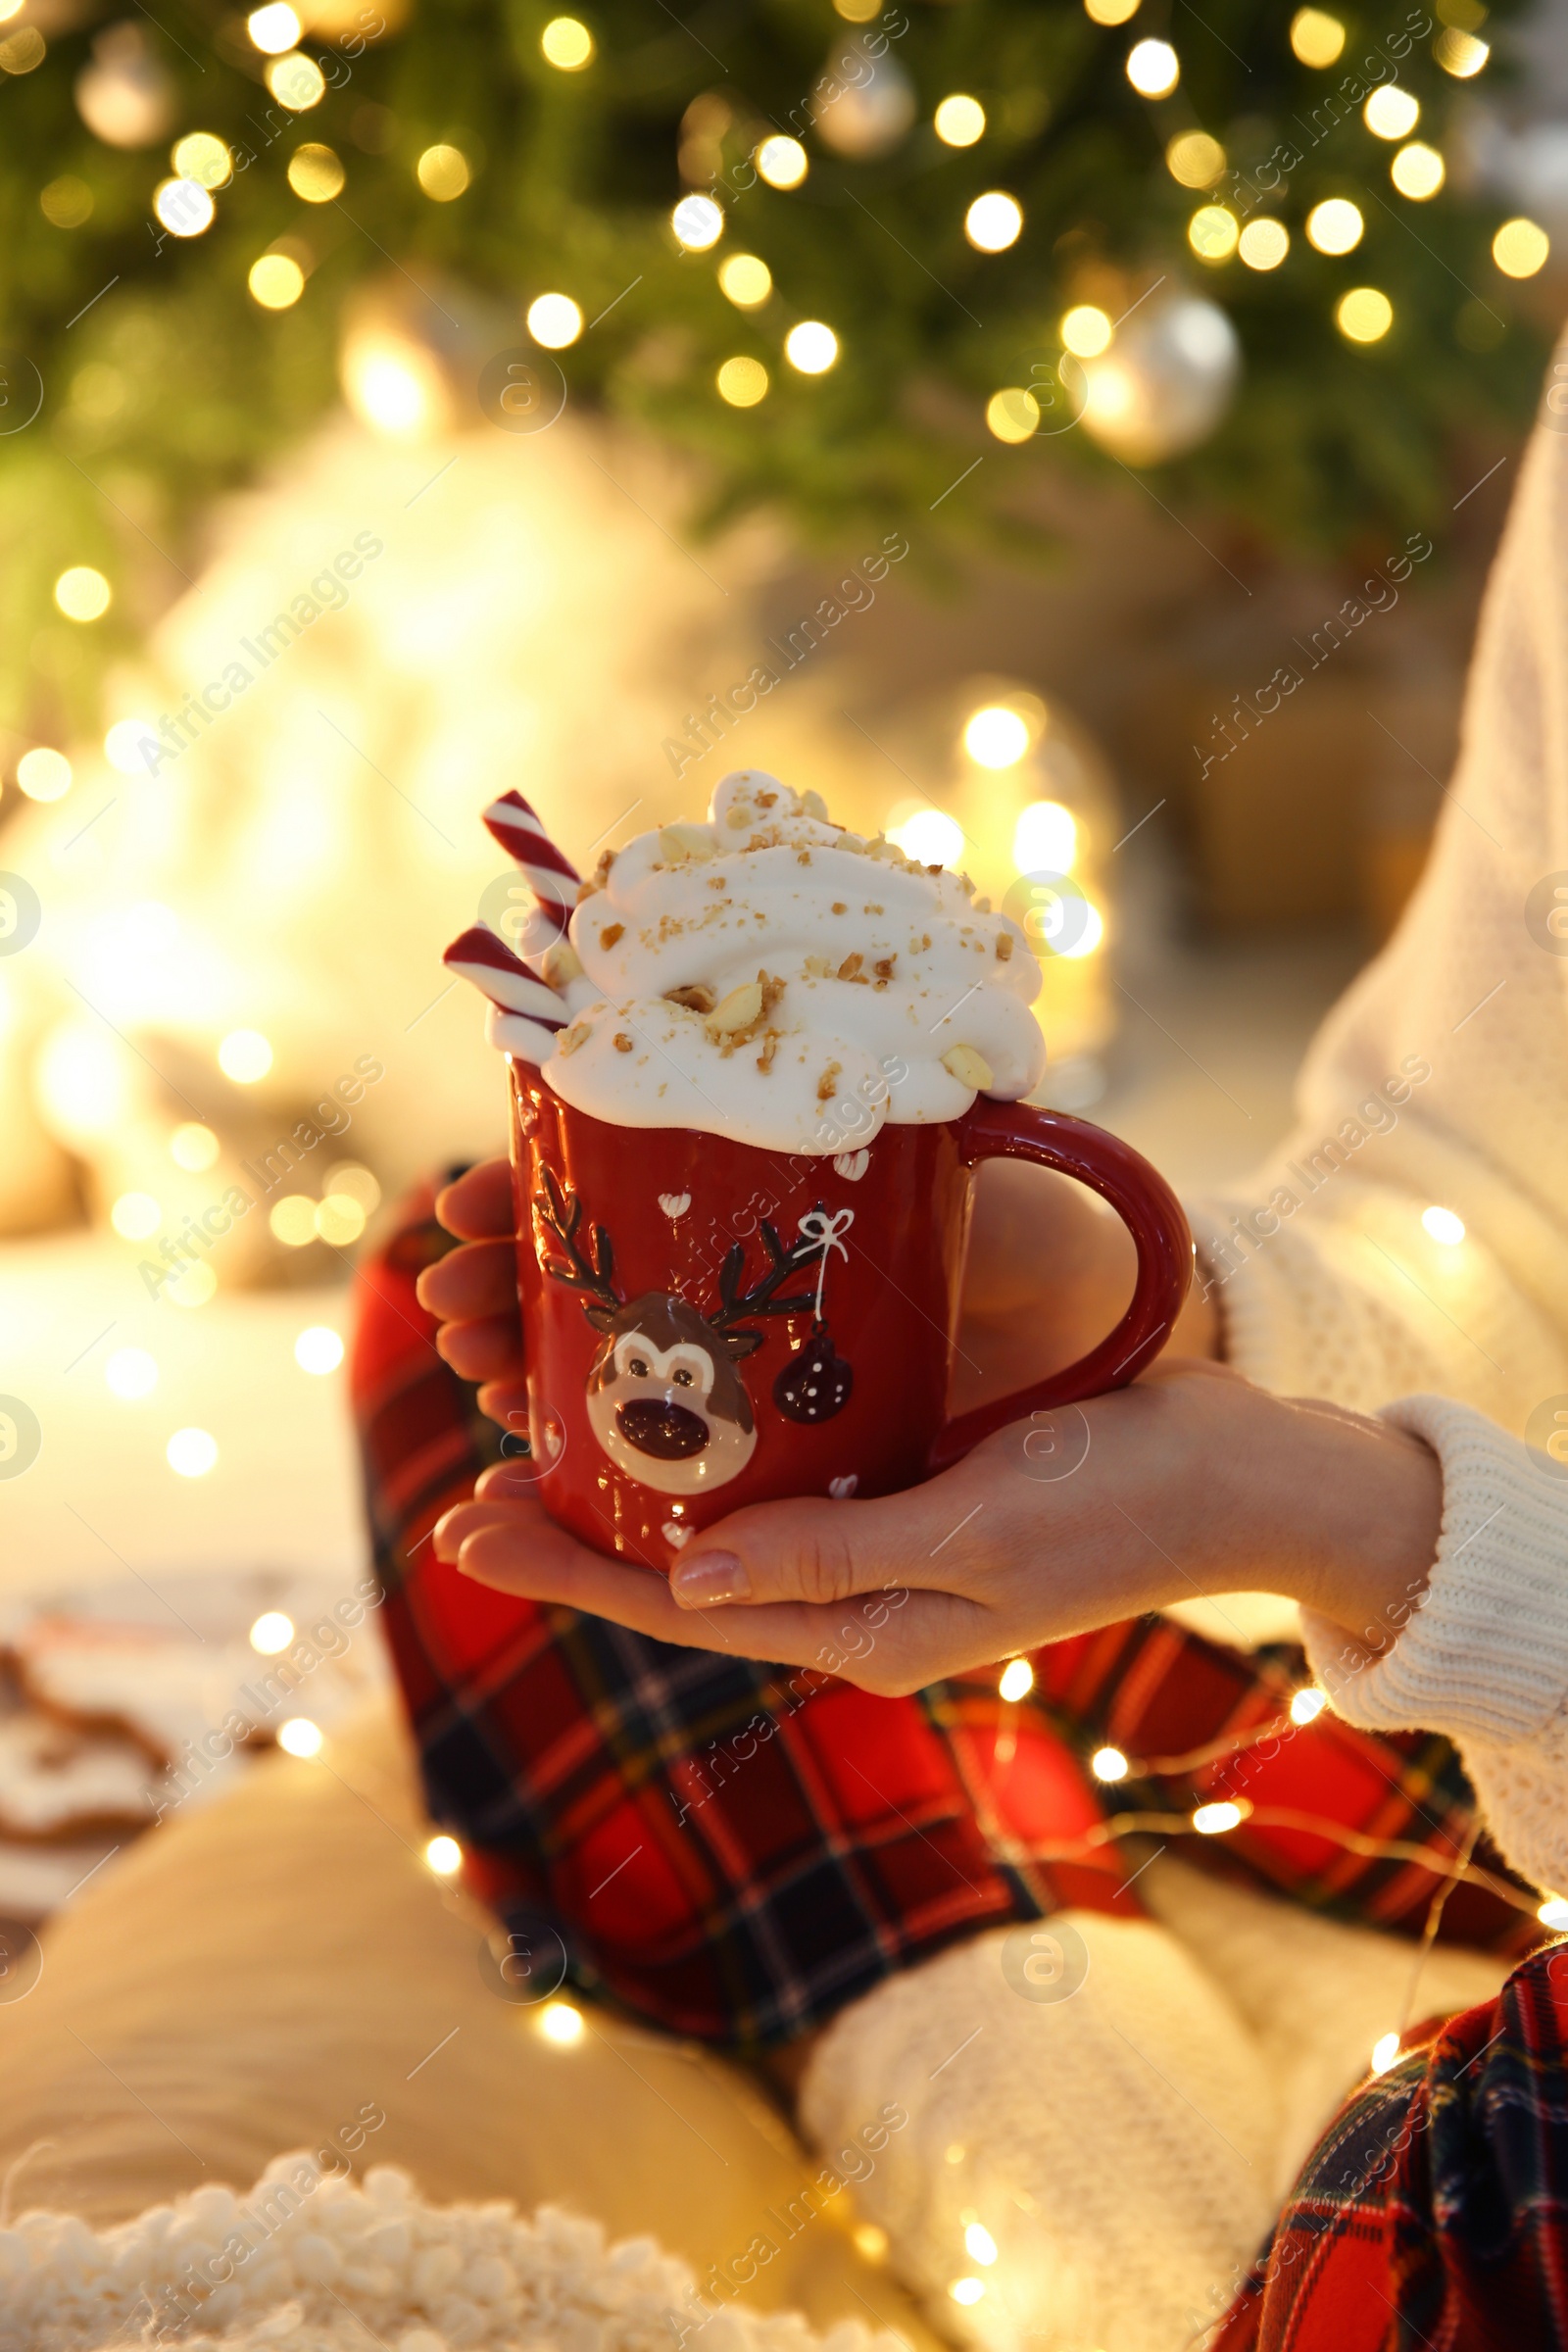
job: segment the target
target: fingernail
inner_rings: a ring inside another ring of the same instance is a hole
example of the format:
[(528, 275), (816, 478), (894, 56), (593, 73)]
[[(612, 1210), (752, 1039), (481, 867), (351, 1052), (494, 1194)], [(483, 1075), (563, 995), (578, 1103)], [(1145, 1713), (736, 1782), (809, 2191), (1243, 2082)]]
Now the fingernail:
[(466, 1506), (457, 1506), (438, 1521), (432, 1535), (432, 1547), (437, 1558), (445, 1562), (456, 1561), (461, 1546), (461, 1537), (448, 1532), (459, 1508)]
[(739, 1556), (714, 1550), (706, 1552), (676, 1566), (671, 1575), (671, 1592), (680, 1606), (696, 1608), (751, 1597), (751, 1584), (745, 1567)]

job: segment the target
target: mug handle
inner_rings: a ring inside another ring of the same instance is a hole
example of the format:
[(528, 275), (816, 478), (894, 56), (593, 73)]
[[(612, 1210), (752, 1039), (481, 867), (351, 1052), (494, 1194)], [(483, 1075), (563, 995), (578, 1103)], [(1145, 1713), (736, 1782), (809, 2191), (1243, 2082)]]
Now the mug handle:
[(1137, 1247), (1138, 1275), (1130, 1305), (1113, 1330), (1081, 1359), (1033, 1385), (945, 1422), (932, 1442), (928, 1467), (933, 1473), (951, 1466), (993, 1431), (1033, 1412), (1068, 1404), (1131, 1383), (1168, 1340), (1192, 1281), (1194, 1247), (1186, 1215), (1170, 1187), (1147, 1160), (1111, 1133), (1063, 1112), (980, 1097), (956, 1128), (960, 1154), (967, 1167), (998, 1156), (1025, 1159), (1065, 1174), (1094, 1189), (1117, 1210)]

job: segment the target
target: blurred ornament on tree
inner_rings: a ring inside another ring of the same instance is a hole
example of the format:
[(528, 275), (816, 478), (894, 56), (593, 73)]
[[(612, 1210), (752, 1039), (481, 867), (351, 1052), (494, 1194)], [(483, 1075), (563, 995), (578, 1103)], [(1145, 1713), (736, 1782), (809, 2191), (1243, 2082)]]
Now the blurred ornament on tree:
[(843, 157), (863, 161), (883, 157), (900, 145), (914, 122), (918, 109), (917, 93), (908, 74), (882, 41), (883, 54), (872, 55), (876, 36), (869, 49), (864, 39), (833, 48), (825, 62), (812, 106), (814, 128), (824, 144)]
[(1241, 372), (1241, 346), (1228, 315), (1215, 302), (1194, 294), (1168, 299), (1152, 298), (1115, 331), (1102, 353), (1087, 359), (1062, 362), (1063, 380), (1078, 397), (1083, 425), (1100, 445), (1125, 464), (1143, 467), (1169, 462), (1200, 446), (1216, 429), (1235, 396)]
[(114, 148), (128, 150), (142, 149), (165, 137), (176, 118), (177, 94), (173, 80), (154, 51), (143, 27), (132, 20), (106, 26), (93, 38), (90, 62), (79, 72), (74, 84), (75, 105), (83, 122), (95, 136)]

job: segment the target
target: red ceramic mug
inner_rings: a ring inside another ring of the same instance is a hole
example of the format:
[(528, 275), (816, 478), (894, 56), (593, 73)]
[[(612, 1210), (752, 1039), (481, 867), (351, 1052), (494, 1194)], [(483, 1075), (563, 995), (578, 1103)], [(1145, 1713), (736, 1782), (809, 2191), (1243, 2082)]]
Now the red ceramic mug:
[[(529, 1403), (529, 1447), (545, 1508), (590, 1545), (667, 1570), (693, 1532), (747, 1504), (800, 1494), (875, 1495), (906, 1488), (953, 1462), (1001, 1425), (1129, 1383), (1168, 1338), (1192, 1277), (1192, 1239), (1179, 1201), (1156, 1172), (1118, 1138), (1067, 1114), (981, 1098), (953, 1124), (885, 1125), (870, 1144), (828, 1156), (773, 1152), (692, 1130), (614, 1127), (563, 1102), (528, 1064), (512, 1061), (513, 1158)], [(1114, 1330), (1076, 1364), (983, 1407), (949, 1419), (947, 1402), (976, 1164), (996, 1155), (1028, 1159), (1087, 1183), (1118, 1210), (1137, 1243), (1138, 1271), (1132, 1302)]]

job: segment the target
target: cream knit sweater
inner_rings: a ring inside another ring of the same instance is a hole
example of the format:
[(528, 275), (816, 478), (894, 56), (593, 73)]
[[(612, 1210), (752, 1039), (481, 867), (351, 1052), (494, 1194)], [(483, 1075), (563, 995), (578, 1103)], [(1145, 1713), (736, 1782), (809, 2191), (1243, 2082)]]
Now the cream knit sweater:
[[(1531, 1880), (1568, 1892), (1568, 436), (1537, 430), (1485, 603), (1458, 758), (1428, 870), (1395, 937), (1327, 1020), (1302, 1069), (1298, 1132), (1249, 1192), (1200, 1213), (1200, 1243), (1224, 1318), (1230, 1360), (1268, 1388), (1381, 1412), (1434, 1446), (1446, 1474), (1443, 1536), (1425, 1602), (1378, 1663), (1327, 1622), (1305, 1620), (1311, 1663), (1341, 1713), (1363, 1728), (1422, 1727), (1458, 1742), (1498, 1843)], [(1466, 1237), (1450, 1246), (1422, 1227), (1432, 1205), (1457, 1211)]]

